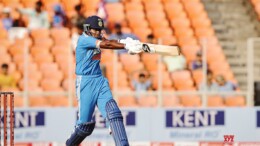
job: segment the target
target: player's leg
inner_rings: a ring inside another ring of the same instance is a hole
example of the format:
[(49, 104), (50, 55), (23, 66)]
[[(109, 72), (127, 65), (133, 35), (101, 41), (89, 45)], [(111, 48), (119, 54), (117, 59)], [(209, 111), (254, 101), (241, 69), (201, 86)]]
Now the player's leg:
[(112, 99), (112, 94), (110, 89), (109, 86), (107, 79), (105, 79), (105, 82), (104, 82), (99, 95), (97, 102), (98, 107), (103, 117), (104, 117), (107, 119), (108, 119), (112, 133), (116, 146), (129, 146), (127, 135), (125, 129), (123, 122), (123, 117), (119, 108), (117, 104), (113, 98)]
[[(93, 122), (91, 121), (92, 117), (95, 107), (96, 103), (96, 99), (94, 95), (94, 91), (91, 90), (92, 88), (87, 87), (93, 84), (89, 84), (89, 80), (85, 79), (86, 78), (77, 77), (76, 84), (76, 92), (78, 100), (78, 120), (74, 131), (71, 135), (69, 139), (66, 141), (66, 145), (69, 146), (76, 146), (80, 144), (83, 140), (93, 132), (95, 126), (95, 122)], [(85, 83), (88, 82), (88, 84)]]

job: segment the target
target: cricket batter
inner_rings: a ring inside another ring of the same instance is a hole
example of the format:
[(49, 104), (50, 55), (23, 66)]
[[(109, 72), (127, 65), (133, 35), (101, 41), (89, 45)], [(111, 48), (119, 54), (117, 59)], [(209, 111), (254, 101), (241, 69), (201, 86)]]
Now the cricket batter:
[(140, 42), (133, 40), (129, 39), (119, 40), (111, 40), (111, 41), (103, 39), (101, 32), (104, 27), (103, 21), (100, 17), (96, 16), (89, 16), (83, 26), (84, 30), (83, 34), (79, 38), (77, 43), (76, 52), (76, 93), (78, 100), (79, 107), (78, 120), (75, 126), (75, 130), (74, 131), (66, 142), (66, 146), (77, 146), (88, 136), (93, 132), (95, 126), (95, 122), (91, 120), (96, 104), (103, 117), (107, 119), (109, 123), (116, 146), (129, 146), (129, 145), (124, 125), (123, 124), (123, 118), (121, 112), (112, 96), (108, 81), (102, 74), (100, 67), (100, 63), (101, 53), (100, 49), (104, 48), (107, 49), (127, 49), (129, 54), (134, 54), (142, 52), (142, 46)]

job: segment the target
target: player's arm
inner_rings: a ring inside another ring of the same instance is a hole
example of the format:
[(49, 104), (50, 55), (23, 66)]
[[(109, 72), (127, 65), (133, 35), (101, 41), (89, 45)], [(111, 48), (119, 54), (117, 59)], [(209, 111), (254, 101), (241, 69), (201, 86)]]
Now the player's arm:
[(115, 50), (120, 49), (125, 49), (126, 45), (118, 42), (119, 41), (111, 40), (104, 40), (100, 42), (99, 47), (102, 49), (111, 49)]

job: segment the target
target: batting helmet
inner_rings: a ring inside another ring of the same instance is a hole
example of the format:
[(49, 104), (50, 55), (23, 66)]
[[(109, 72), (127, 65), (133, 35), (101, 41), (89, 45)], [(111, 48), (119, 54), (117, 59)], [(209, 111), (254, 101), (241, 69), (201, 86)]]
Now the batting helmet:
[(100, 17), (96, 16), (91, 16), (87, 18), (84, 25), (83, 24), (84, 30), (85, 31), (87, 31), (91, 29), (96, 29), (100, 30), (104, 29), (104, 23), (102, 19)]

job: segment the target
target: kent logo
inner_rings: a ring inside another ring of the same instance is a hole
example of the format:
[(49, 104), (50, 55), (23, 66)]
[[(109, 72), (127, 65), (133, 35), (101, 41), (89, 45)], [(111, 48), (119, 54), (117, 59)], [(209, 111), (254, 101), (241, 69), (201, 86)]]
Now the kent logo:
[[(14, 116), (14, 127), (17, 128), (22, 128), (33, 127), (44, 126), (45, 124), (45, 113), (42, 111), (15, 111)], [(3, 115), (1, 115), (1, 127), (2, 129), (4, 119)], [(9, 124), (8, 125), (9, 127)]]
[[(134, 126), (136, 123), (136, 115), (135, 111), (121, 111), (123, 117), (123, 121), (125, 126)], [(96, 121), (96, 125), (94, 125), (98, 128), (103, 128), (107, 127), (105, 125), (105, 120), (102, 116), (100, 112), (95, 112), (93, 119), (93, 121)]]
[(234, 142), (234, 135), (224, 135), (224, 144), (233, 144)]
[(166, 127), (171, 127), (180, 128), (187, 127), (185, 128), (199, 127), (203, 127), (220, 125), (224, 125), (224, 111), (212, 110), (172, 110), (170, 111), (166, 111)]
[[(123, 121), (125, 126), (135, 126), (136, 124), (136, 112), (134, 111), (121, 111), (123, 117)], [(92, 119), (92, 121), (95, 121), (96, 122), (95, 127), (98, 128), (105, 128), (106, 126), (105, 119), (104, 119), (99, 111), (95, 111), (97, 112), (94, 112)], [(77, 110), (76, 118), (78, 121), (78, 112)]]

